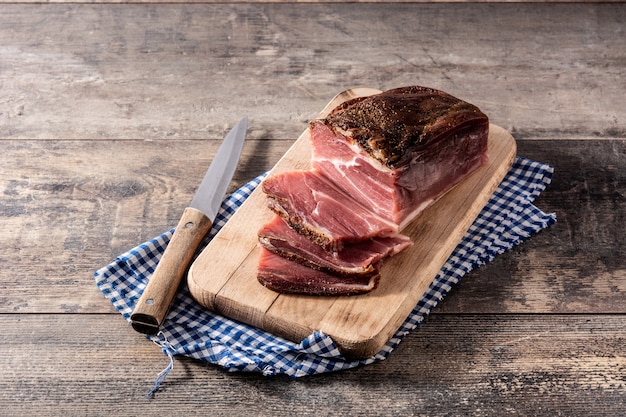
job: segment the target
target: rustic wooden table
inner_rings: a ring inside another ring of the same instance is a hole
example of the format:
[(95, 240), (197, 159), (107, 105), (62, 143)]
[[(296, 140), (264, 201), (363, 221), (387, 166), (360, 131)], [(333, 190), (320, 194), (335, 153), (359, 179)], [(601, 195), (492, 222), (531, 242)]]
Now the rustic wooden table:
[[(622, 416), (626, 411), (626, 105), (626, 4), (616, 3), (578, 3), (278, 2), (158, 2), (137, 3), (0, 0), (0, 319), (3, 341), (0, 356), (0, 415), (352, 415), (503, 415)], [(543, 210), (557, 213), (558, 223), (487, 265), (469, 274), (387, 360), (359, 369), (299, 379), (235, 373), (180, 357), (158, 395), (151, 399), (143, 398), (167, 360), (159, 348), (131, 329), (95, 286), (92, 273), (123, 252), (175, 225), (226, 130), (238, 117), (249, 115), (250, 129), (240, 168), (230, 188), (234, 189), (271, 167), (335, 93), (360, 85), (384, 89), (413, 84), (437, 87), (476, 104), (517, 139), (520, 155), (555, 165), (554, 181), (535, 203)]]

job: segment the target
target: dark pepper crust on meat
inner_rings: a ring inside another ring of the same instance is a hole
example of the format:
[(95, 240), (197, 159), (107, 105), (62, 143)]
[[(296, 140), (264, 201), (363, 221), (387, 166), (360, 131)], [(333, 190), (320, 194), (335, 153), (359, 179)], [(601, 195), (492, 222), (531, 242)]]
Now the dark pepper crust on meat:
[(413, 155), (452, 131), (459, 130), (470, 125), (489, 125), (488, 117), (477, 107), (440, 90), (417, 86), (411, 86), (389, 90), (373, 96), (356, 98), (345, 102), (334, 109), (325, 119), (313, 121), (310, 123), (324, 123), (334, 131), (354, 140), (368, 153), (374, 158), (390, 168), (394, 168), (409, 162)]

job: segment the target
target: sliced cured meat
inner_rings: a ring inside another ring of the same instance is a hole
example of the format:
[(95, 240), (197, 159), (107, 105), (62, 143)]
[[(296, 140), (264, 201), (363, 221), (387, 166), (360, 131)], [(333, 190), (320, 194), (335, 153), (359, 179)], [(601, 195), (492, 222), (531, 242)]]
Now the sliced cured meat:
[(285, 258), (309, 267), (334, 274), (344, 275), (353, 274), (371, 274), (378, 271), (383, 259), (396, 254), (413, 244), (407, 236), (399, 235), (392, 237), (377, 237), (359, 243), (345, 244), (342, 250), (338, 252), (329, 252), (289, 227), (279, 216), (275, 216), (273, 220), (262, 227), (259, 232), (259, 241), (266, 249)]
[(379, 278), (379, 274), (361, 275), (356, 274), (345, 276), (334, 275), (305, 266), (289, 260), (273, 253), (261, 247), (257, 278), (261, 284), (274, 291), (282, 293), (292, 293), (312, 295), (351, 295), (369, 292), (377, 286)]
[(359, 201), (364, 207), (403, 227), (467, 175), (487, 161), (487, 144), (489, 120), (477, 107), (441, 91), (422, 87), (406, 87), (387, 91), (377, 95), (350, 100), (333, 110), (326, 119), (311, 122), (310, 129), (313, 148), (312, 167), (322, 173), (338, 187)]
[(360, 242), (375, 237), (396, 237), (398, 229), (397, 225), (386, 220), (359, 204), (347, 194), (333, 184), (317, 171), (292, 171), (286, 173), (275, 175), (265, 180), (262, 185), (263, 189), (267, 196), (267, 206), (279, 215), (297, 232), (306, 236), (317, 244), (332, 252), (340, 251), (346, 243)]
[(269, 206), (278, 216), (259, 231), (261, 246), (258, 279), (264, 285), (278, 292), (326, 295), (356, 294), (371, 291), (378, 283), (380, 266), (384, 259), (401, 251), (412, 243), (399, 233), (407, 224), (469, 174), (487, 162), (487, 146), (490, 120), (477, 107), (439, 90), (416, 86), (390, 90), (377, 95), (350, 100), (334, 109), (325, 119), (312, 121), (309, 127), (313, 150), (311, 170), (284, 173), (270, 177), (262, 184)]

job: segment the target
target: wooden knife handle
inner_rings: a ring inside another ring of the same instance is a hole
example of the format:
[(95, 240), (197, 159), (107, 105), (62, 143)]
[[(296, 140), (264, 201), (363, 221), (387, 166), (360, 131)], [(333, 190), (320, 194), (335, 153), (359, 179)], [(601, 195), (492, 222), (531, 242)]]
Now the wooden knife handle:
[(150, 334), (157, 334), (168, 311), (191, 261), (201, 242), (212, 226), (212, 221), (200, 211), (193, 208), (186, 208), (178, 224), (168, 245), (136, 306), (131, 316), (131, 323), (134, 329), (141, 333)]

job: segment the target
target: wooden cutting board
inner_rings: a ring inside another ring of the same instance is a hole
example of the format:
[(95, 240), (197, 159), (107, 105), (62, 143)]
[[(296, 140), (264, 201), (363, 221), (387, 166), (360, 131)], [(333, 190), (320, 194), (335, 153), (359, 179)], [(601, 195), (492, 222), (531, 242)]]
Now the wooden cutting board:
[[(387, 260), (381, 270), (381, 279), (377, 288), (368, 294), (353, 296), (307, 296), (278, 294), (260, 285), (255, 277), (259, 254), (256, 231), (274, 215), (265, 205), (265, 198), (260, 186), (255, 190), (195, 260), (188, 273), (188, 285), (193, 297), (207, 309), (297, 342), (319, 329), (330, 336), (346, 356), (352, 358), (365, 358), (377, 353), (392, 336), (419, 301), (451, 253), (512, 165), (516, 154), (516, 143), (512, 136), (499, 126), (491, 125), (488, 144), (490, 161), (459, 184), (402, 231), (415, 241), (412, 247)], [(305, 131), (272, 170), (270, 175), (291, 170), (309, 168), (311, 153), (308, 131)], [(356, 88), (336, 95), (320, 114), (321, 118), (339, 104), (353, 97), (372, 95), (381, 91), (367, 88)]]

